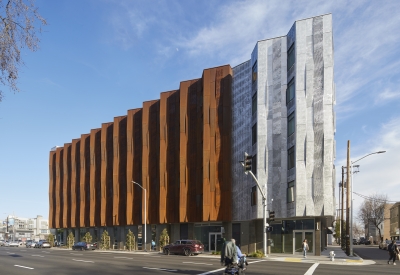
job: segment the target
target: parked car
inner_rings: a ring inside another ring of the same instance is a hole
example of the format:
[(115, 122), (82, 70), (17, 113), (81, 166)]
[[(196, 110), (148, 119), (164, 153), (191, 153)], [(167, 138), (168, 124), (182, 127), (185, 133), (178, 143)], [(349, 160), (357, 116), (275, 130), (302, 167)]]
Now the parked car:
[(365, 238), (363, 237), (361, 237), (359, 241), (359, 244), (365, 244)]
[(358, 245), (358, 243), (357, 239), (353, 239), (353, 245)]
[(93, 244), (95, 243), (80, 242), (75, 243), (72, 247), (72, 250), (93, 250), (97, 249), (97, 243)]
[(28, 248), (33, 248), (35, 243), (33, 242), (35, 241), (29, 240), (28, 240), (25, 245), (27, 249)]
[(4, 241), (0, 241), (0, 246), (4, 246)]
[(34, 248), (51, 248), (51, 244), (47, 241), (42, 240), (36, 243), (35, 244)]
[(363, 244), (367, 245), (371, 245), (371, 241), (369, 240), (365, 240), (365, 243)]
[(378, 249), (382, 249), (387, 250), (388, 245), (392, 242), (389, 240), (385, 240), (381, 242), (380, 242), (378, 247), (380, 248)]
[(174, 254), (182, 254), (186, 256), (197, 255), (203, 253), (204, 253), (204, 246), (200, 241), (196, 240), (177, 240), (174, 244), (166, 245), (163, 249), (163, 251), (165, 255)]
[(9, 243), (9, 247), (19, 247), (20, 245), (21, 244), (17, 241), (13, 241)]

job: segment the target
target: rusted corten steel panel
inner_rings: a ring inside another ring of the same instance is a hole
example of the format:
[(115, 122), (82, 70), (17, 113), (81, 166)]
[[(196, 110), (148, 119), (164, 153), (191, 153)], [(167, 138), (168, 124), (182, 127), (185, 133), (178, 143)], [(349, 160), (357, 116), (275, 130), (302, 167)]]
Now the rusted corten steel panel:
[(113, 123), (102, 123), (101, 134), (101, 226), (112, 226), (113, 222), (113, 213), (112, 209), (113, 205), (112, 201), (113, 197)]
[(73, 139), (71, 147), (71, 189), (70, 187), (71, 201), (71, 228), (75, 228), (78, 227), (80, 221), (79, 217), (80, 213), (79, 204), (80, 206), (80, 197), (79, 193), (80, 187), (80, 139)]
[(60, 147), (59, 146), (56, 150), (56, 174), (55, 195), (55, 200), (56, 204), (55, 213), (55, 227), (57, 228), (61, 228), (62, 220), (63, 216), (62, 215), (62, 208), (61, 208), (63, 201), (62, 202), (63, 197), (62, 197), (61, 193), (63, 186), (63, 156), (64, 148)]
[(90, 201), (89, 205), (90, 209), (89, 222), (89, 226), (93, 227), (96, 226), (100, 226), (100, 218), (101, 188), (100, 182), (101, 172), (101, 151), (100, 147), (101, 141), (101, 129), (92, 129), (90, 132)]
[(51, 150), (49, 158), (49, 225), (51, 228), (55, 228), (55, 184), (57, 176), (56, 175), (56, 152)]
[(125, 116), (114, 117), (113, 140), (113, 191), (113, 207), (114, 225), (126, 225), (126, 190), (127, 185), (126, 180), (126, 172), (127, 164), (126, 166), (127, 156), (127, 148), (126, 144), (127, 138), (127, 117)]
[(148, 101), (143, 103), (142, 133), (143, 137), (142, 166), (142, 185), (146, 190), (147, 196), (146, 200), (147, 204), (147, 218), (144, 214), (144, 207), (142, 213), (145, 220), (149, 223), (157, 224), (160, 223), (159, 218), (159, 168), (159, 156), (160, 152), (159, 143), (160, 138), (159, 113), (160, 104), (158, 99), (154, 101)]
[(187, 163), (188, 171), (187, 175), (188, 185), (188, 191), (187, 210), (188, 221), (193, 222), (198, 221), (202, 221), (202, 205), (203, 207), (202, 196), (203, 191), (202, 188), (203, 184), (202, 177), (202, 170), (203, 154), (202, 149), (203, 129), (202, 116), (203, 92), (202, 81), (200, 80), (194, 82), (189, 86), (188, 99), (188, 126), (187, 130), (188, 134), (187, 151)]
[(167, 134), (167, 165), (166, 163), (167, 178), (166, 193), (167, 191), (166, 206), (166, 221), (169, 223), (179, 223), (179, 188), (180, 184), (179, 169), (179, 157), (180, 144), (179, 140), (180, 136), (179, 119), (179, 91), (175, 91), (168, 97), (167, 102), (167, 127), (168, 131)]
[(63, 170), (63, 190), (62, 188), (63, 203), (62, 208), (63, 206), (63, 222), (61, 226), (63, 228), (69, 228), (70, 226), (71, 209), (70, 204), (71, 200), (70, 199), (71, 195), (70, 191), (71, 185), (71, 143), (66, 143), (65, 145), (64, 143)]
[(142, 178), (142, 109), (135, 109), (131, 110), (128, 110), (127, 121), (127, 154), (126, 183), (127, 193), (126, 197), (127, 201), (126, 206), (126, 220), (128, 225), (135, 225), (142, 224), (142, 190), (138, 187), (133, 185), (132, 180), (141, 184)]
[(160, 223), (172, 223), (167, 217), (167, 213), (178, 211), (180, 209), (173, 209), (173, 205), (169, 204), (170, 208), (167, 207), (167, 201), (169, 198), (169, 188), (171, 188), (174, 183), (169, 180), (180, 179), (176, 177), (179, 172), (179, 155), (176, 153), (180, 151), (178, 144), (179, 138), (178, 131), (179, 115), (178, 108), (179, 100), (177, 103), (177, 91), (169, 91), (161, 93), (160, 102), (160, 171), (160, 177), (159, 186), (160, 190), (159, 195), (159, 216)]
[(80, 208), (80, 212), (79, 227), (89, 227), (90, 197), (90, 134), (81, 134), (80, 155), (80, 183), (79, 187), (80, 191), (80, 202), (79, 200)]
[(179, 181), (180, 183), (179, 188), (174, 190), (179, 197), (179, 222), (186, 222), (198, 220), (200, 218), (189, 214), (193, 213), (193, 201), (190, 201), (190, 196), (189, 191), (191, 186), (195, 186), (197, 180), (201, 181), (201, 179), (194, 179), (194, 182), (190, 182), (189, 178), (193, 179), (192, 175), (195, 175), (197, 169), (202, 167), (195, 167), (196, 160), (190, 160), (191, 157), (200, 158), (202, 154), (195, 156), (192, 155), (196, 150), (194, 140), (199, 139), (196, 135), (198, 131), (194, 128), (200, 128), (201, 133), (202, 124), (194, 125), (190, 125), (189, 120), (201, 116), (201, 112), (196, 114), (197, 108), (192, 107), (198, 102), (196, 101), (197, 93), (201, 93), (201, 86), (198, 88), (199, 80), (191, 80), (189, 81), (180, 82), (179, 99), (179, 131), (180, 135), (179, 142)]
[[(203, 163), (203, 221), (215, 221), (222, 217), (226, 220), (231, 216), (230, 212), (230, 208), (221, 208), (221, 191), (225, 190), (230, 193), (224, 194), (224, 200), (228, 200), (227, 204), (230, 205), (231, 196), (230, 187), (226, 186), (231, 184), (229, 174), (224, 175), (224, 160), (230, 159), (230, 149), (223, 150), (221, 143), (222, 136), (228, 136), (230, 132), (226, 131), (231, 128), (231, 118), (224, 117), (224, 98), (225, 100), (225, 108), (229, 108), (231, 93), (231, 88), (222, 83), (231, 79), (232, 72), (230, 66), (222, 66), (220, 67), (204, 70), (203, 75), (203, 93), (204, 98), (203, 105), (203, 112), (204, 116), (203, 127), (203, 152), (204, 156)], [(230, 146), (230, 139), (224, 138), (228, 142), (227, 146)], [(223, 96), (224, 92), (228, 95)], [(224, 127), (224, 123), (228, 124)]]

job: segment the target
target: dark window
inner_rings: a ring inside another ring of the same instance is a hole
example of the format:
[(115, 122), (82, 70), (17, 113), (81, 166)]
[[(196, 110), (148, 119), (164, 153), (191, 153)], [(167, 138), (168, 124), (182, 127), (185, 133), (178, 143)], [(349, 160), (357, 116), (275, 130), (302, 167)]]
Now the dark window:
[(252, 168), (251, 170), (254, 175), (257, 175), (257, 155), (253, 155), (255, 156), (252, 156)]
[(288, 51), (287, 62), (287, 70), (288, 70), (292, 67), (295, 62), (295, 51), (294, 44), (293, 44)]
[(254, 83), (257, 79), (257, 61), (256, 61), (253, 66), (252, 69), (252, 80)]
[(241, 224), (239, 223), (233, 223), (232, 226), (232, 238), (235, 239), (235, 243), (240, 249), (241, 243)]
[(257, 93), (255, 93), (252, 98), (252, 115), (254, 115), (256, 113), (257, 109)]
[(288, 183), (287, 192), (287, 200), (288, 204), (290, 202), (294, 202), (294, 181), (292, 181)]
[(288, 126), (287, 126), (288, 128), (288, 136), (292, 135), (295, 131), (295, 114), (294, 111), (290, 116), (289, 114), (288, 120), (288, 124), (287, 122)]
[(188, 239), (188, 224), (180, 224), (180, 239)]
[(253, 125), (252, 130), (252, 145), (254, 145), (257, 141), (257, 123)]
[(294, 99), (295, 95), (295, 83), (293, 78), (289, 83), (287, 88), (286, 97), (286, 102), (287, 104)]
[(257, 204), (257, 186), (253, 186), (251, 192), (251, 206), (253, 206)]
[(295, 167), (295, 153), (294, 146), (292, 147), (288, 150), (288, 170), (289, 170)]

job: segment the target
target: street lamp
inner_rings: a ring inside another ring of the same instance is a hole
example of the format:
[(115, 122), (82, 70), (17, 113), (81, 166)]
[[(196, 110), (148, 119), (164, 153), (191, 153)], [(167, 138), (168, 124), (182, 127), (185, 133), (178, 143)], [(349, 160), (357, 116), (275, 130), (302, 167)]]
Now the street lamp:
[(375, 152), (368, 154), (361, 158), (355, 161), (351, 161), (351, 189), (350, 193), (351, 199), (351, 205), (350, 226), (350, 251), (349, 256), (353, 256), (353, 187), (354, 183), (353, 178), (354, 171), (353, 173), (354, 164), (362, 159), (374, 154), (379, 154), (387, 152), (385, 151), (377, 151), (379, 152)]
[(144, 229), (144, 251), (147, 252), (146, 245), (146, 225), (147, 221), (146, 208), (146, 197), (147, 199), (146, 193), (146, 189), (144, 188), (138, 183), (134, 181), (132, 181), (132, 183), (137, 185), (138, 186), (143, 190), (144, 190), (144, 198), (145, 196), (144, 203), (144, 214), (145, 218)]

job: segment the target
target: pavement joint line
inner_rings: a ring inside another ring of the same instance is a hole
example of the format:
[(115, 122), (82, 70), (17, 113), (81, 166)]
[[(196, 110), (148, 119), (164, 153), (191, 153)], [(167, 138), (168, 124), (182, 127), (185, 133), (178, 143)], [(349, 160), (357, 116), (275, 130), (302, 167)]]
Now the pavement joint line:
[(27, 269), (31, 269), (31, 270), (35, 268), (33, 268), (19, 265), (14, 265), (15, 267), (19, 267)]
[(88, 261), (82, 260), (72, 259), (73, 261), (84, 262), (90, 263), (94, 263), (94, 261)]
[(212, 264), (203, 263), (189, 262), (182, 262), (182, 263), (186, 264), (190, 264), (205, 265), (214, 265)]
[(32, 255), (30, 256), (37, 257), (43, 257), (45, 256), (39, 255)]
[(122, 257), (114, 257), (114, 258), (127, 259), (132, 259), (134, 258)]
[(148, 267), (144, 267), (142, 268), (154, 270), (168, 271), (173, 272), (177, 272), (178, 270), (169, 269), (161, 268), (154, 268)]

